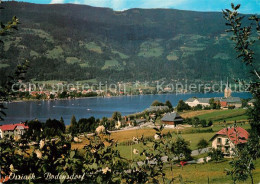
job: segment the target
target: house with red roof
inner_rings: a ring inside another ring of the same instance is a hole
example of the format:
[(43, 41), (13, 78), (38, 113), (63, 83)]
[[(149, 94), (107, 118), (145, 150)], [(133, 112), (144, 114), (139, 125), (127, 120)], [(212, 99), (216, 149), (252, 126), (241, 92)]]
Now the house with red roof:
[(248, 140), (249, 134), (246, 130), (240, 127), (228, 127), (230, 128), (225, 128), (217, 132), (210, 140), (211, 142), (212, 140), (212, 148), (216, 149), (220, 149), (224, 154), (226, 156), (231, 156), (235, 147), (238, 146), (245, 144)]
[(22, 123), (18, 123), (20, 124), (11, 124), (1, 125), (0, 128), (0, 138), (10, 138), (11, 136), (16, 137), (20, 137), (27, 131), (29, 127)]

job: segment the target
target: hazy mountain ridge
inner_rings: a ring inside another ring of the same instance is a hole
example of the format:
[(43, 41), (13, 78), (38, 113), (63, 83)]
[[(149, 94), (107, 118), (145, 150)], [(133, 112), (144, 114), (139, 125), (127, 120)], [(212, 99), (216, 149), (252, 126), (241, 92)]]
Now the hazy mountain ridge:
[[(207, 13), (175, 10), (159, 9), (146, 10), (140, 9), (131, 9), (120, 13), (107, 8), (96, 8), (88, 6), (67, 4), (59, 5), (42, 5), (12, 2), (7, 2), (3, 4), (5, 9), (0, 12), (4, 22), (10, 19), (14, 14), (18, 17), (21, 23), (19, 31), (12, 36), (5, 38), (5, 45), (1, 48), (6, 52), (2, 52), (4, 57), (0, 62), (1, 78), (9, 72), (16, 63), (24, 59), (31, 60), (31, 67), (28, 77), (38, 80), (81, 80), (97, 78), (99, 80), (155, 80), (163, 78), (174, 79), (186, 79), (219, 80), (228, 76), (232, 77), (247, 78), (244, 75), (245, 67), (234, 59), (235, 53), (232, 48), (232, 43), (225, 32), (226, 26), (221, 13)], [(259, 43), (256, 49), (259, 56), (260, 48)]]

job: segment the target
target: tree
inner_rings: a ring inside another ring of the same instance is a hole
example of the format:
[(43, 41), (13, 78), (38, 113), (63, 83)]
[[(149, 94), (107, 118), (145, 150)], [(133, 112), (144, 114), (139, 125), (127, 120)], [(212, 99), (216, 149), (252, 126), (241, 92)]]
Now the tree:
[(44, 130), (46, 137), (48, 137), (61, 136), (65, 131), (65, 127), (64, 122), (62, 123), (59, 121), (55, 119), (51, 120), (52, 119), (48, 119), (45, 124), (44, 129)]
[(200, 123), (200, 119), (198, 117), (194, 117), (192, 123), (194, 127), (198, 127), (198, 126)]
[(201, 139), (200, 140), (197, 145), (197, 146), (199, 153), (200, 153), (203, 148), (207, 148), (209, 144), (208, 141), (203, 138)]
[[(6, 81), (6, 82), (5, 86), (0, 86), (0, 121), (5, 119), (2, 117), (7, 115), (6, 114), (4, 111), (6, 108), (4, 104), (4, 102), (9, 100), (9, 97), (13, 94), (13, 90), (11, 90), (13, 84), (17, 83), (19, 80), (23, 80), (24, 78), (24, 74), (26, 73), (29, 66), (29, 62), (28, 61), (24, 61), (26, 62), (22, 62), (19, 66), (18, 64), (17, 67), (15, 71), (13, 76), (9, 76), (10, 79)], [(15, 29), (16, 30), (18, 29), (17, 26), (19, 23), (18, 17), (14, 16), (11, 21), (10, 21), (6, 24), (4, 24), (0, 21), (1, 26), (0, 31), (0, 36), (5, 36), (9, 34), (11, 30)], [(0, 38), (0, 44), (4, 44), (4, 43)], [(0, 9), (3, 9), (1, 6)], [(0, 3), (2, 3), (1, 0)]]
[(213, 105), (215, 102), (214, 98), (210, 98), (209, 102), (210, 106), (214, 106)]
[(73, 136), (77, 134), (78, 132), (78, 124), (74, 115), (73, 115), (71, 119), (69, 131), (72, 135)]
[(65, 123), (63, 117), (60, 118), (61, 129), (63, 133), (67, 130), (66, 129)]
[(163, 103), (158, 101), (159, 100), (155, 100), (151, 105), (152, 106), (164, 106), (164, 104)]
[(207, 121), (205, 120), (201, 120), (200, 122), (202, 127), (207, 127)]
[(211, 160), (217, 162), (223, 160), (224, 156), (224, 154), (220, 151), (222, 150), (216, 149), (213, 148), (208, 154), (211, 158)]
[(182, 159), (184, 159), (189, 160), (191, 157), (191, 149), (189, 147), (189, 142), (184, 140), (182, 137), (177, 137), (176, 141), (175, 142), (173, 148), (174, 146), (174, 152), (179, 161)]
[(241, 99), (242, 104), (242, 108), (247, 107), (248, 107), (248, 103), (250, 99)]
[[(255, 166), (254, 166), (252, 157), (248, 156), (250, 154), (248, 150), (250, 149), (242, 149), (238, 151), (236, 151), (237, 157), (233, 159), (230, 163), (232, 169), (226, 169), (227, 173), (227, 175), (231, 175), (231, 176), (235, 184), (237, 180), (238, 181), (245, 181), (248, 179), (248, 175), (250, 177), (251, 181), (252, 184), (254, 184), (253, 175), (252, 171), (255, 169)], [(244, 159), (241, 159), (242, 158)]]
[[(234, 48), (238, 54), (237, 58), (242, 60), (242, 62), (246, 64), (250, 68), (252, 76), (252, 81), (249, 87), (251, 93), (256, 100), (255, 105), (252, 109), (249, 110), (249, 120), (251, 128), (250, 132), (250, 136), (247, 144), (244, 148), (240, 149), (239, 148), (235, 149), (237, 157), (233, 159), (230, 163), (232, 170), (228, 172), (232, 177), (235, 184), (238, 179), (243, 181), (250, 177), (252, 183), (254, 183), (252, 175), (252, 170), (254, 169), (253, 160), (259, 157), (260, 139), (260, 81), (259, 67), (257, 67), (255, 61), (260, 60), (255, 58), (255, 54), (252, 48), (255, 43), (260, 40), (260, 18), (255, 15), (248, 18), (250, 22), (246, 27), (242, 23), (245, 16), (241, 16), (238, 12), (241, 4), (235, 5), (231, 3), (232, 10), (227, 9), (223, 11), (224, 17), (227, 21), (226, 25), (230, 28), (225, 32), (230, 32), (234, 35), (230, 38), (236, 43)], [(255, 39), (251, 36), (255, 33), (258, 37)]]
[(112, 114), (112, 119), (118, 121), (116, 120), (121, 120), (122, 115), (121, 114), (120, 112), (116, 111)]
[(235, 106), (234, 105), (230, 105), (229, 104), (228, 109), (232, 109), (230, 110), (235, 109)]
[(94, 132), (97, 126), (98, 126), (98, 121), (97, 123), (94, 117), (89, 117), (91, 118), (86, 119), (88, 118), (83, 118), (78, 121), (78, 131), (79, 133), (88, 132)]
[(165, 103), (165, 105), (169, 107), (169, 109), (172, 109), (173, 107), (170, 101), (168, 99)]
[(44, 128), (43, 123), (42, 123), (36, 119), (36, 120), (29, 121), (27, 124), (29, 128), (26, 132), (25, 137), (29, 139), (30, 140), (36, 141), (40, 139), (41, 138), (40, 135), (41, 137), (41, 132), (43, 129)]
[(190, 118), (186, 118), (185, 117), (184, 122), (190, 125), (192, 125), (192, 119)]
[(211, 109), (216, 109), (217, 108), (217, 104), (215, 102), (214, 98), (211, 98), (209, 101), (209, 102)]
[(182, 112), (184, 110), (189, 110), (192, 108), (182, 100), (181, 99), (178, 103), (177, 107), (177, 111), (180, 112)]
[(208, 125), (208, 126), (212, 126), (213, 124), (212, 120), (209, 120)]
[(202, 110), (203, 106), (200, 104), (199, 104), (193, 108), (195, 109), (193, 110)]

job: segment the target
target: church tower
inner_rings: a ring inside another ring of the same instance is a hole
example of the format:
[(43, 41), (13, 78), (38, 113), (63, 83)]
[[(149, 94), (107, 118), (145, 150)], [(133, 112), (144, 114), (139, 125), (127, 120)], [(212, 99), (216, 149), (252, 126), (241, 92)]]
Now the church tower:
[(231, 95), (232, 91), (230, 87), (229, 86), (228, 79), (227, 77), (227, 82), (226, 87), (224, 91), (224, 97), (227, 98), (231, 97)]

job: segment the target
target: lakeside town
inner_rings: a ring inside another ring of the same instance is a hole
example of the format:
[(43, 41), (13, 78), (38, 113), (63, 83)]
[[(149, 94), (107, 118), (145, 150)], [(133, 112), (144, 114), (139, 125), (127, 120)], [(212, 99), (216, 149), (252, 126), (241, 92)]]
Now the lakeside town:
[(231, 89), (237, 92), (248, 92), (247, 85), (235, 84), (237, 83), (231, 84), (222, 82), (218, 83), (212, 81), (206, 82), (199, 81), (193, 82), (188, 83), (188, 81), (183, 79), (179, 81), (177, 80), (167, 83), (164, 81), (140, 82), (141, 81), (123, 83), (125, 82), (111, 83), (112, 84), (99, 82), (100, 83), (83, 83), (79, 82), (75, 83), (60, 82), (56, 81), (27, 83), (23, 83), (21, 80), (16, 84), (12, 86), (13, 94), (9, 100), (16, 101), (41, 100), (75, 99), (76, 98), (94, 97), (98, 96), (102, 97), (123, 96), (143, 95), (154, 94), (178, 94), (201, 93), (220, 93), (224, 91), (228, 85), (231, 91)]

